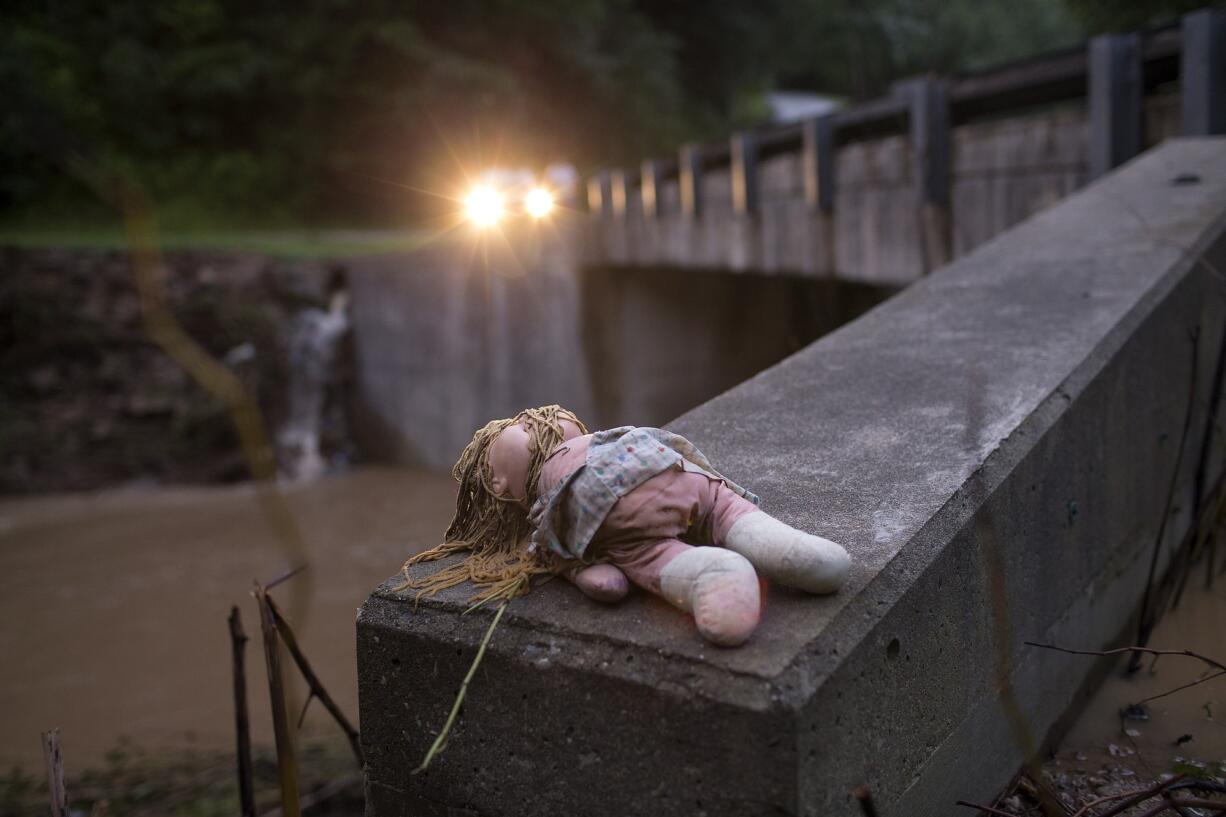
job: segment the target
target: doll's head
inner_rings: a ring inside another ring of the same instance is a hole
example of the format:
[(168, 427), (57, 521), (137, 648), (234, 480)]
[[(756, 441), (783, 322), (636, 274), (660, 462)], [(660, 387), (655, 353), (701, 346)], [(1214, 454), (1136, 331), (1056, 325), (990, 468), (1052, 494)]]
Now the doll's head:
[[(527, 541), (531, 532), (527, 511), (536, 498), (541, 467), (548, 454), (562, 441), (588, 432), (573, 413), (556, 405), (525, 410), (512, 418), (491, 421), (475, 433), (451, 472), (459, 484), (456, 512), (442, 545), (411, 558), (405, 565), (406, 585), (430, 593), (468, 580), (487, 590), (477, 598), (488, 598), (515, 592), (532, 574), (547, 572), (542, 561), (546, 555), (528, 552)], [(466, 559), (417, 582), (409, 576), (408, 568), (417, 562), (433, 560), (460, 551), (470, 552)]]
[[(562, 409), (556, 416), (556, 428), (541, 429), (540, 424), (518, 418), (499, 432), (489, 444), (486, 455), (487, 463), (488, 488), (496, 500), (513, 503), (527, 511), (535, 499), (541, 464), (557, 444), (585, 433), (584, 426), (571, 414)], [(560, 439), (555, 439), (560, 429)]]

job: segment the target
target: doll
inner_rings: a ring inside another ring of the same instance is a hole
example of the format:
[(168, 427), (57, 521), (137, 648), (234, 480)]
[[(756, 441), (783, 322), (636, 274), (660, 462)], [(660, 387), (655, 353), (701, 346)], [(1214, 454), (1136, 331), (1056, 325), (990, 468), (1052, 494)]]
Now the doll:
[[(851, 559), (839, 544), (789, 527), (760, 510), (757, 497), (718, 473), (690, 441), (661, 429), (628, 426), (590, 434), (574, 414), (556, 405), (526, 410), (513, 418), (492, 421), (474, 435), (452, 472), (460, 485), (456, 512), (442, 544), (405, 562), (405, 586), (427, 594), (468, 581), (478, 587), (475, 603), (527, 593), (534, 576), (562, 575), (593, 600), (611, 604), (625, 597), (632, 583), (693, 614), (700, 635), (713, 644), (734, 647), (748, 640), (760, 618), (759, 575), (783, 585), (819, 594), (836, 592), (848, 574)], [(414, 564), (460, 553), (467, 557), (428, 576), (414, 579), (409, 571)]]

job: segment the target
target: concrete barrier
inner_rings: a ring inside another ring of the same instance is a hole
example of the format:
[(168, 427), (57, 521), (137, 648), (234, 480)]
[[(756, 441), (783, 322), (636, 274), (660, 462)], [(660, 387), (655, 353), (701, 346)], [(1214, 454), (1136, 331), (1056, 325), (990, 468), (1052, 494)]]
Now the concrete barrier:
[[(1091, 665), (1083, 659), (1024, 647), (1024, 639), (1096, 648), (1116, 638), (1140, 599), (1184, 423), (1197, 330), (1200, 370), (1188, 449), (1196, 452), (1207, 428), (1204, 406), (1226, 316), (1226, 139), (1170, 141), (909, 288), (859, 319), (669, 425), (699, 445), (725, 473), (763, 495), (765, 508), (785, 521), (844, 542), (857, 561), (850, 585), (834, 598), (810, 598), (772, 588), (761, 628), (744, 648), (720, 651), (703, 644), (683, 616), (642, 594), (611, 610), (591, 604), (559, 581), (511, 604), (473, 683), (446, 750), (426, 773), (411, 775), (444, 719), (492, 611), (462, 615), (464, 588), (415, 605), (386, 584), (369, 597), (358, 616), (359, 684), (369, 815), (852, 815), (851, 788), (867, 783), (886, 815), (946, 815), (957, 798), (988, 799), (1071, 704)], [(1161, 564), (1188, 529), (1195, 455), (1181, 466)], [(1211, 485), (1223, 469), (1220, 439), (1210, 466)]]

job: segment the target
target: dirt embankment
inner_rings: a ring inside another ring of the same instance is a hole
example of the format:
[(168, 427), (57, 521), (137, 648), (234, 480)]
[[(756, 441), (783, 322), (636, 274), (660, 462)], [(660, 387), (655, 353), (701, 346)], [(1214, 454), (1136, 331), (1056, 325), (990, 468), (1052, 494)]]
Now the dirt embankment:
[[(225, 406), (193, 382), (181, 367), (152, 342), (146, 330), (129, 254), (121, 251), (0, 248), (0, 494), (90, 489), (125, 482), (218, 482), (245, 478), (246, 471)], [(189, 334), (215, 357), (227, 363), (258, 401), (271, 430), (285, 414), (287, 326), (295, 313), (304, 308), (324, 305), (328, 288), (344, 271), (317, 261), (285, 262), (250, 253), (183, 251), (167, 254), (162, 270), (168, 305)], [(322, 426), (324, 454), (345, 456), (349, 453), (342, 399), (334, 399)], [(342, 395), (345, 365), (342, 361), (333, 390)]]

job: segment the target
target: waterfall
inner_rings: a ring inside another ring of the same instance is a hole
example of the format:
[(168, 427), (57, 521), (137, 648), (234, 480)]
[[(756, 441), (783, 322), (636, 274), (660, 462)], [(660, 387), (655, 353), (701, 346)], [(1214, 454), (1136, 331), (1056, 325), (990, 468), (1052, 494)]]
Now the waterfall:
[(346, 289), (337, 289), (331, 294), (327, 310), (317, 307), (307, 307), (295, 315), (290, 326), (288, 350), (289, 374), (288, 410), (286, 420), (277, 433), (278, 467), (280, 478), (291, 482), (303, 482), (316, 479), (326, 471), (327, 465), (321, 453), (320, 436), (327, 388), (340, 342), (349, 328), (348, 295)]

